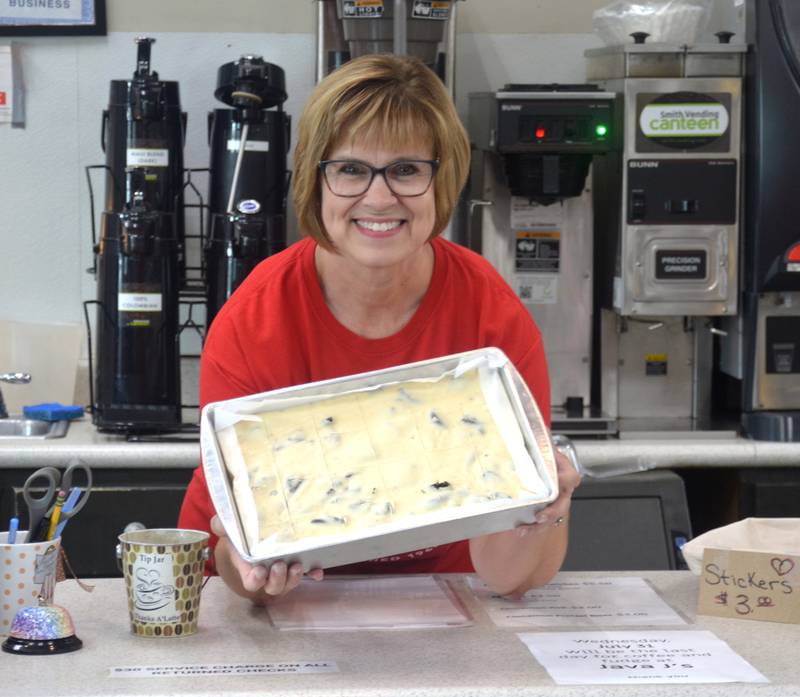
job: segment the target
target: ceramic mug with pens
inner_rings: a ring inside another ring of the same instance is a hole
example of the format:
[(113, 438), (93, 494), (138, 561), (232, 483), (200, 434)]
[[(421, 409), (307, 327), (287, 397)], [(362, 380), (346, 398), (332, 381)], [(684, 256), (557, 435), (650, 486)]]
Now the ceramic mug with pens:
[[(27, 507), (29, 516), (28, 523), (30, 531), (24, 542), (39, 542), (58, 538), (65, 525), (83, 508), (91, 492), (92, 486), (92, 473), (88, 466), (80, 462), (71, 462), (63, 472), (53, 467), (40, 468), (28, 477), (23, 488), (23, 497)], [(82, 488), (73, 485), (73, 480), (77, 471), (83, 472), (86, 480)], [(36, 496), (35, 491), (43, 485), (47, 486), (44, 495)]]
[[(60, 549), (60, 538), (31, 543), (21, 542), (9, 543), (9, 532), (1, 532), (0, 537), (0, 635), (8, 633), (17, 612), (24, 606), (36, 606), (40, 598), (47, 603), (52, 603), (56, 581), (57, 561)], [(27, 536), (26, 530), (17, 533), (17, 540), (25, 540)]]

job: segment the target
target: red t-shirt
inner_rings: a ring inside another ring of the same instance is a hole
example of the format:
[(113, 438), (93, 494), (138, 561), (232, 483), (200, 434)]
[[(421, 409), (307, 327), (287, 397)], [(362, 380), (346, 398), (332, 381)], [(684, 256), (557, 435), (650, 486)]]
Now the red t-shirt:
[[(252, 271), (215, 318), (203, 350), (200, 375), (200, 406), (211, 402), (428, 359), (494, 345), (505, 352), (527, 382), (548, 425), (550, 418), (550, 394), (545, 354), (539, 330), (527, 310), (494, 268), (481, 255), (438, 237), (431, 242), (436, 258), (429, 288), (411, 320), (398, 332), (386, 338), (367, 340), (340, 324), (326, 305), (314, 265), (315, 241), (306, 238), (262, 262)], [(329, 569), (327, 573), (435, 573), (473, 571), (466, 540), (455, 543), (372, 561)], [(210, 519), (214, 512), (201, 466), (197, 468), (189, 485), (179, 516), (179, 527), (210, 531)]]

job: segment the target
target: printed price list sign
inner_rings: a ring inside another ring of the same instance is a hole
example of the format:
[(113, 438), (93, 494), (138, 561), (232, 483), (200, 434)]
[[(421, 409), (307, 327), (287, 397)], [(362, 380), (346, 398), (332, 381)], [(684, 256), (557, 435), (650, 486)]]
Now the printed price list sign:
[(704, 551), (698, 599), (698, 614), (787, 623), (800, 623), (800, 557), (784, 554), (706, 548)]
[(576, 578), (562, 575), (544, 587), (528, 591), (520, 600), (511, 600), (491, 592), (486, 584), (471, 576), (469, 582), (474, 592), (498, 627), (538, 627), (620, 625), (650, 626), (661, 625), (682, 625), (686, 622), (640, 577)]

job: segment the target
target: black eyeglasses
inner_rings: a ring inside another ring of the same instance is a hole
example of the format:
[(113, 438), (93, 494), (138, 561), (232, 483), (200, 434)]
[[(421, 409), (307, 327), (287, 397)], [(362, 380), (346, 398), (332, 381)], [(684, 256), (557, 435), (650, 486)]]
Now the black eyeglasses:
[(357, 197), (366, 193), (376, 175), (381, 175), (392, 193), (400, 197), (411, 197), (420, 196), (428, 190), (439, 165), (439, 160), (402, 160), (391, 163), (381, 168), (377, 168), (363, 162), (351, 160), (322, 160), (319, 165), (329, 190), (335, 195), (343, 197)]

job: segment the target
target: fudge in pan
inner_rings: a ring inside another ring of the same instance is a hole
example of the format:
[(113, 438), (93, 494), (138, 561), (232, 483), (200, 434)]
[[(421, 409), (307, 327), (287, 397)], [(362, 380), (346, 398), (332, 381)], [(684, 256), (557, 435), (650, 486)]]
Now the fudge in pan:
[(248, 415), (216, 434), (232, 484), (232, 490), (249, 548), (266, 541), (282, 543), (313, 537), (363, 531), (390, 523), (403, 523), (425, 514), (461, 506), (536, 495), (541, 481), (528, 475), (521, 480), (508, 444), (509, 429), (500, 429), (482, 388), (478, 369), (457, 376), (449, 373), (437, 380), (413, 380), (323, 398), (316, 401)]

